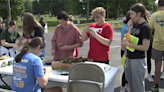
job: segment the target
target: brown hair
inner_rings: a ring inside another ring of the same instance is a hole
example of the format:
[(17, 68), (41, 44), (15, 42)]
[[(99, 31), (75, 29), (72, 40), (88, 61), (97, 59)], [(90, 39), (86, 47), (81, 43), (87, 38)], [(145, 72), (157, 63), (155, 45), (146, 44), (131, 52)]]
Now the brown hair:
[(146, 22), (147, 20), (146, 13), (146, 9), (144, 5), (141, 3), (137, 3), (133, 5), (130, 10), (132, 10), (137, 13), (140, 12), (141, 13), (141, 17), (145, 18)]
[(97, 14), (105, 15), (105, 9), (102, 7), (96, 7), (96, 8), (92, 10), (91, 14), (94, 15), (99, 15)]
[(16, 22), (15, 20), (11, 20), (8, 26), (7, 27), (8, 29), (10, 25), (10, 27), (18, 24)]
[(24, 47), (22, 49), (20, 53), (15, 57), (15, 61), (18, 63), (22, 61), (21, 60), (24, 55), (29, 49), (30, 48), (35, 48), (39, 46), (40, 44), (40, 48), (43, 49), (45, 48), (45, 44), (43, 38), (41, 37), (36, 37), (32, 39), (30, 43), (26, 43)]
[(164, 7), (164, 0), (159, 0), (158, 3), (158, 5), (162, 7), (163, 5)]
[(31, 34), (33, 30), (34, 27), (41, 27), (44, 31), (44, 29), (41, 24), (37, 21), (36, 20), (33, 15), (34, 14), (32, 14), (28, 12), (26, 13), (25, 13), (23, 17), (24, 17), (23, 20), (23, 34), (27, 35), (25, 34)]
[(126, 20), (123, 21), (126, 25), (131, 18), (130, 17), (130, 12), (129, 10), (126, 14)]
[(57, 19), (59, 20), (63, 20), (62, 19), (66, 21), (69, 17), (69, 14), (67, 12), (63, 11), (59, 11), (57, 15)]

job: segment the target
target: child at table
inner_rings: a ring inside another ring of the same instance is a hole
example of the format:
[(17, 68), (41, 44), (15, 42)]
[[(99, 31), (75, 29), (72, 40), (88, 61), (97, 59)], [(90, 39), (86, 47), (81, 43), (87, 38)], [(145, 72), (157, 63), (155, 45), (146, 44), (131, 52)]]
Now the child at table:
[[(20, 53), (14, 58), (13, 64), (13, 68), (12, 85), (12, 90), (18, 92), (51, 92), (62, 92), (62, 89), (59, 87), (54, 87), (46, 89), (45, 88), (48, 82), (48, 78), (49, 74), (52, 70), (52, 68), (50, 67), (46, 68), (44, 74), (42, 60), (37, 56), (40, 55), (43, 50), (45, 46), (44, 40), (40, 37), (34, 37), (31, 42), (25, 45)], [(41, 90), (42, 88), (42, 91)]]

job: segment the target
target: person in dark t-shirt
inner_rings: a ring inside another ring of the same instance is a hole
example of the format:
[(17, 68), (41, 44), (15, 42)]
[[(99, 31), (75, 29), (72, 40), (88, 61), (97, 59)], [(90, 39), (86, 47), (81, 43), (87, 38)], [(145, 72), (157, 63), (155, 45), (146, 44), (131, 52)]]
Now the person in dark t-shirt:
[[(131, 7), (130, 12), (130, 16), (131, 18), (128, 23), (129, 28), (128, 32), (132, 35), (138, 38), (139, 38), (138, 44), (136, 45), (132, 44), (127, 40), (129, 39), (124, 39), (123, 42), (124, 45), (135, 49), (134, 52), (129, 49), (127, 49), (127, 53), (126, 64), (125, 72), (126, 78), (129, 84), (130, 90), (130, 92), (145, 92), (145, 80), (144, 78), (146, 70), (145, 53), (149, 48), (150, 40), (149, 41), (150, 35), (151, 30), (147, 21), (146, 14), (146, 9), (144, 5), (140, 3), (137, 3)], [(132, 24), (135, 23), (135, 25)]]
[(43, 36), (44, 32), (44, 29), (42, 25), (38, 22), (36, 20), (33, 15), (34, 14), (32, 14), (28, 12), (24, 14), (23, 23), (23, 35), (25, 39), (21, 42), (24, 43), (28, 42), (28, 43), (33, 39), (31, 38), (38, 37), (42, 37), (44, 39), (45, 43), (45, 47), (42, 53), (39, 57), (43, 60), (44, 60), (44, 58), (46, 51), (46, 40), (44, 38), (44, 34)]

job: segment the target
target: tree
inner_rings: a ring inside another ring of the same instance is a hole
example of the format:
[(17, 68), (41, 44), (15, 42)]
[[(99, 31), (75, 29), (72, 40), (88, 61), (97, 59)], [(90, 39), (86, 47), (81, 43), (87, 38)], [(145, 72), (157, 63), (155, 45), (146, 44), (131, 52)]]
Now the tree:
[[(10, 0), (10, 5), (11, 15), (11, 19), (14, 20), (18, 20), (18, 16), (24, 12), (24, 10), (25, 10), (23, 5), (22, 5), (24, 1), (25, 0)], [(1, 6), (0, 11), (1, 11), (0, 14), (2, 18), (3, 16), (3, 20), (4, 19), (8, 17), (7, 13), (8, 15), (7, 10), (7, 0), (1, 0), (0, 3), (1, 1), (0, 6)]]
[(41, 9), (40, 13), (44, 13), (43, 14), (47, 13), (52, 12), (52, 8), (50, 7), (52, 7), (52, 3), (53, 3), (57, 0), (39, 0), (39, 2), (38, 2), (40, 5)]
[[(83, 16), (81, 17), (86, 17), (87, 13), (87, 0), (39, 0), (39, 2), (35, 1), (33, 3), (33, 13), (36, 14), (40, 13), (43, 14), (51, 12), (52, 14), (56, 16), (58, 12), (62, 10), (68, 12), (68, 13), (73, 15), (75, 14)], [(108, 14), (109, 18), (115, 18), (115, 19), (121, 16), (126, 14), (127, 11), (129, 11), (132, 5), (139, 2), (144, 4), (146, 8), (150, 11), (153, 9), (157, 8), (156, 7), (155, 5), (150, 5), (150, 2), (152, 2), (155, 0), (108, 0), (108, 2), (107, 4), (107, 0), (89, 0), (89, 14), (94, 8), (99, 7), (104, 7), (102, 8), (106, 9), (106, 15), (108, 9)]]
[(32, 12), (32, 1), (30, 0), (25, 0), (24, 4), (25, 10), (25, 12)]
[(39, 2), (35, 1), (34, 2), (33, 0), (32, 5), (33, 14), (37, 14), (42, 11), (41, 8), (41, 6)]
[(73, 14), (78, 14), (79, 15), (86, 16), (87, 8), (87, 4), (86, 0), (81, 0), (81, 2), (78, 1), (80, 0), (72, 0), (73, 2), (72, 6)]
[[(64, 3), (60, 0), (55, 0), (52, 4), (51, 10), (52, 8), (52, 13), (55, 17), (59, 11), (64, 10)], [(66, 12), (67, 12), (67, 11), (66, 10)]]

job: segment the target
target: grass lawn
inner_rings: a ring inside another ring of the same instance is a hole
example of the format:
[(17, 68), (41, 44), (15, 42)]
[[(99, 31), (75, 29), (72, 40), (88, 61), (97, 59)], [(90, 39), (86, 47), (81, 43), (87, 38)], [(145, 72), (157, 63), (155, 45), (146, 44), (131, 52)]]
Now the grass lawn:
[[(48, 15), (42, 15), (39, 17), (43, 17), (45, 22), (47, 23), (48, 27), (48, 31), (55, 31), (55, 26), (57, 26), (59, 24), (56, 17), (49, 18)], [(83, 29), (84, 27), (89, 25), (93, 23), (95, 23), (95, 21), (91, 18), (90, 18), (88, 23), (86, 19), (87, 18), (78, 18), (78, 16), (74, 16), (74, 23), (77, 24), (77, 20), (80, 20), (80, 24), (78, 25), (79, 29)], [(112, 25), (113, 28), (119, 27), (119, 28), (123, 27), (123, 23), (116, 25), (115, 23), (117, 20), (107, 19), (109, 20), (105, 21)], [(17, 23), (19, 29), (22, 29), (22, 22), (20, 17), (19, 16)], [(36, 21), (40, 21), (37, 19), (37, 16), (33, 16), (38, 20)], [(120, 20), (118, 21), (122, 22), (122, 20)], [(22, 30), (19, 30), (20, 33)]]

